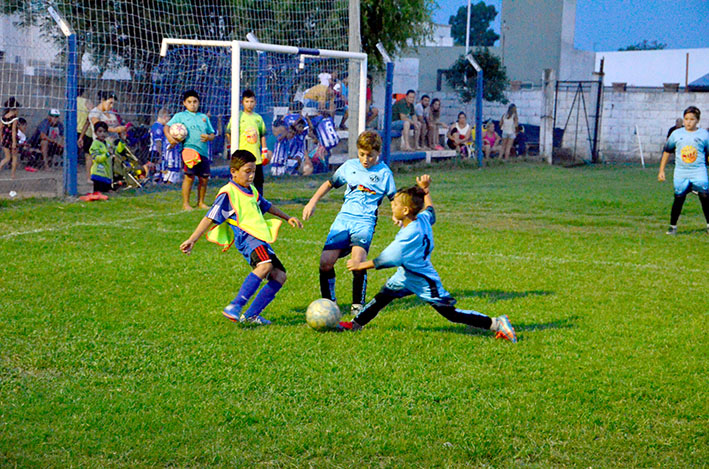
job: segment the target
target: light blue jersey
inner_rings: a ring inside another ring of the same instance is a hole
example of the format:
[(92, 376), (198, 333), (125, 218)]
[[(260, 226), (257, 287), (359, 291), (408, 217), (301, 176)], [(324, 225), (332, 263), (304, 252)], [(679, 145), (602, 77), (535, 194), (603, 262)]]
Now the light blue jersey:
[(347, 186), (344, 196), (344, 202), (339, 213), (364, 221), (375, 224), (377, 219), (378, 209), (384, 196), (387, 196), (391, 201), (396, 193), (396, 189), (393, 174), (388, 166), (381, 162), (368, 169), (363, 167), (358, 159), (349, 159), (337, 169), (330, 181), (334, 187), (338, 188), (346, 184)]
[(443, 287), (440, 278), (431, 261), (431, 254), (434, 248), (432, 226), (435, 222), (435, 212), (431, 206), (417, 214), (416, 219), (400, 230), (391, 244), (373, 261), (375, 268), (380, 269), (394, 267), (398, 267), (396, 273), (387, 281), (386, 286), (389, 290), (398, 291), (404, 290), (415, 294), (425, 301), (432, 303), (443, 303), (454, 304), (450, 295)]
[(182, 123), (188, 129), (188, 137), (182, 142), (184, 148), (189, 148), (198, 152), (202, 157), (209, 158), (209, 149), (208, 142), (201, 142), (201, 134), (214, 134), (215, 132), (209, 118), (204, 114), (199, 112), (195, 113), (185, 110), (174, 115), (167, 125), (170, 126), (176, 123)]
[(675, 194), (681, 194), (691, 190), (706, 192), (709, 188), (709, 182), (707, 174), (706, 157), (709, 152), (709, 131), (700, 128), (692, 132), (687, 131), (684, 127), (673, 131), (665, 146), (664, 151), (675, 154), (674, 186)]

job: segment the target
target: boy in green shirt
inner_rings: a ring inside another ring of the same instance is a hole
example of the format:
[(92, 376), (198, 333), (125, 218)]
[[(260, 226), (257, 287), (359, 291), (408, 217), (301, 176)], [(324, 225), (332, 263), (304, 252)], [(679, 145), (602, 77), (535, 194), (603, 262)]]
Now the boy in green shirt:
[(108, 126), (105, 122), (99, 121), (94, 126), (94, 139), (90, 148), (90, 153), (92, 161), (90, 176), (94, 189), (94, 193), (102, 193), (111, 191), (113, 181), (112, 158), (106, 139), (108, 131)]
[[(240, 113), (238, 150), (246, 150), (253, 154), (256, 159), (256, 172), (253, 184), (261, 195), (263, 195), (263, 186), (264, 180), (263, 165), (268, 163), (268, 152), (266, 140), (266, 127), (262, 117), (254, 111), (256, 104), (256, 98), (254, 92), (250, 89), (246, 89), (242, 95), (242, 100), (243, 112)], [(231, 133), (231, 118), (226, 129), (226, 133), (227, 141), (230, 141)]]

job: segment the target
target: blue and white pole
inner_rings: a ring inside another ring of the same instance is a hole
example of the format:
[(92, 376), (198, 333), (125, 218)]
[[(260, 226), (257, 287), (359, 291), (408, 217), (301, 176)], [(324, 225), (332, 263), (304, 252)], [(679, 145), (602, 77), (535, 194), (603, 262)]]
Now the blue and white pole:
[(476, 112), (475, 119), (476, 133), (475, 137), (476, 153), (479, 166), (482, 166), (482, 117), (483, 95), (483, 84), (484, 76), (482, 68), (480, 66), (475, 60), (471, 51), (466, 54), (466, 58), (475, 70), (477, 75), (476, 80)]

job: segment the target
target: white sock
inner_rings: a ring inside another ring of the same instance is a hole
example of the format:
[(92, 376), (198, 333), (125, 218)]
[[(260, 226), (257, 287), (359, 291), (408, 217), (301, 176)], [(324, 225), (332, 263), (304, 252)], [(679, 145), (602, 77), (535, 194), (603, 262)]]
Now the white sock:
[(499, 322), (498, 318), (494, 317), (491, 318), (492, 322), (490, 329), (492, 331), (493, 331), (497, 332), (499, 329)]

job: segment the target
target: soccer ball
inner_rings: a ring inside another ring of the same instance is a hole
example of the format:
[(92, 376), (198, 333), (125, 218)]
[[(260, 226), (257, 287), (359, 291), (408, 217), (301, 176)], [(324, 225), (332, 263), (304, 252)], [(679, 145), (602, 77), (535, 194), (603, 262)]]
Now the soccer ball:
[(188, 133), (187, 129), (184, 124), (178, 123), (174, 123), (176, 124), (171, 125), (169, 130), (172, 137), (176, 140), (181, 142), (187, 137)]
[(339, 320), (341, 319), (342, 315), (336, 303), (328, 299), (321, 298), (312, 302), (308, 307), (306, 313), (306, 323), (312, 328), (317, 331), (323, 331), (334, 328), (338, 325)]

